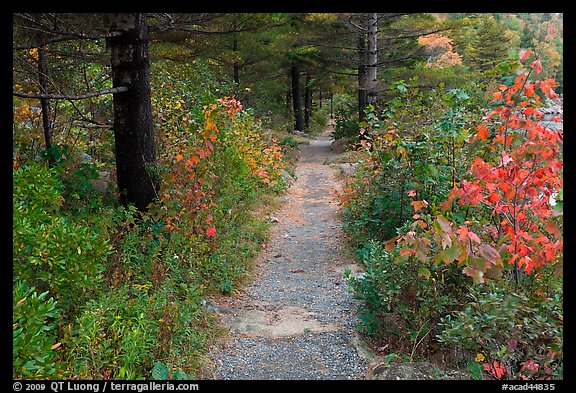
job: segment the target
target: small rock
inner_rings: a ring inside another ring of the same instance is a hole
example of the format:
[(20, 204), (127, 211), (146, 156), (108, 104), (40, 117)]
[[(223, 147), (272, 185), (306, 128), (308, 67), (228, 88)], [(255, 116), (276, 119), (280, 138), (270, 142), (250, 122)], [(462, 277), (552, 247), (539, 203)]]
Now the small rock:
[(82, 152), (78, 154), (78, 158), (81, 163), (92, 163), (94, 162), (94, 158), (88, 154), (84, 152)]
[(293, 183), (294, 185), (295, 180), (286, 170), (282, 169), (281, 168), (281, 173), (283, 181), (287, 184), (285, 185), (291, 186)]
[(353, 175), (355, 172), (358, 166), (358, 163), (346, 163), (344, 164), (339, 164), (340, 167), (342, 172), (346, 175)]

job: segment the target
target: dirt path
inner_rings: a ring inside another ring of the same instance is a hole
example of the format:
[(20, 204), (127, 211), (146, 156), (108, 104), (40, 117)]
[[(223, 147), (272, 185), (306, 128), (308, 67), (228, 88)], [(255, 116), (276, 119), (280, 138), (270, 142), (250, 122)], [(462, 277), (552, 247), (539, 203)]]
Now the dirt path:
[(348, 292), (343, 273), (346, 268), (355, 268), (342, 247), (344, 235), (337, 213), (338, 209), (335, 192), (340, 185), (337, 175), (337, 170), (322, 163), (331, 155), (329, 136), (330, 128), (324, 134), (302, 147), (300, 160), (296, 169), (297, 180), (288, 191), (288, 202), (274, 215), (279, 220), (273, 228), (268, 246), (260, 255), (253, 282), (237, 296), (219, 299), (211, 304), (231, 332), (223, 343), (213, 348), (209, 356), (212, 362), (211, 379), (364, 379), (367, 363), (352, 344), (356, 315), (356, 304)]

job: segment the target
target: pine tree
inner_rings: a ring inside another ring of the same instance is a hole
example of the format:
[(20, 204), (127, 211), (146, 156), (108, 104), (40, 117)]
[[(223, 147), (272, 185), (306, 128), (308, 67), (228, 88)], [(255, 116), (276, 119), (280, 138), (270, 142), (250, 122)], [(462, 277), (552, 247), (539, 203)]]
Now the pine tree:
[(477, 17), (477, 28), (476, 33), (468, 47), (465, 59), (472, 68), (483, 72), (492, 68), (497, 64), (507, 58), (507, 54), (511, 45), (510, 38), (506, 36), (504, 26), (496, 21), (491, 14), (483, 14)]

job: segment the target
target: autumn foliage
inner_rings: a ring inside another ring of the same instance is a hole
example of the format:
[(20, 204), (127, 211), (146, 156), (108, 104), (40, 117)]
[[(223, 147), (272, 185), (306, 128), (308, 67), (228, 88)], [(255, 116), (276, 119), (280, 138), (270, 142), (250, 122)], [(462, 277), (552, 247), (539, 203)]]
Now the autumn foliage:
[[(399, 239), (404, 255), (414, 255), (424, 259), (430, 257), (437, 262), (450, 263), (455, 261), (463, 267), (463, 272), (480, 284), (487, 279), (500, 279), (507, 269), (512, 269), (517, 284), (519, 279), (518, 270), (533, 273), (550, 264), (561, 264), (563, 241), (558, 222), (553, 219), (561, 214), (553, 206), (553, 197), (563, 188), (561, 148), (563, 138), (561, 129), (548, 126), (542, 121), (543, 115), (539, 110), (544, 96), (555, 100), (552, 80), (528, 82), (529, 73), (520, 72), (511, 85), (500, 85), (494, 96), (495, 107), (477, 127), (477, 132), (469, 142), (485, 146), (486, 158), (476, 157), (468, 170), (469, 178), (461, 180), (441, 206), (442, 210), (467, 209), (467, 219), (458, 223), (447, 220), (444, 215), (437, 215), (431, 224), (418, 219), (413, 223), (428, 230), (418, 238), (412, 230)], [(418, 211), (426, 205), (426, 201), (413, 201), (414, 210)], [(530, 68), (539, 73), (538, 61), (534, 60)], [(562, 121), (558, 116), (551, 120), (557, 124)]]
[(462, 64), (462, 56), (454, 51), (453, 40), (439, 33), (434, 33), (418, 37), (418, 43), (423, 46), (424, 46), (425, 50), (429, 57), (426, 66), (432, 68), (442, 68), (454, 65)]
[[(403, 116), (384, 112), (380, 123), (367, 124), (373, 131), (370, 150), (361, 147), (363, 160), (355, 177), (349, 177), (342, 198), (345, 213), (359, 226), (368, 227), (380, 216), (384, 220), (409, 208), (408, 222), (395, 228), (398, 235), (382, 239), (378, 232), (358, 251), (368, 273), (362, 280), (352, 278), (351, 283), (358, 299), (364, 303), (360, 313), (363, 328), (382, 346), (390, 345), (413, 356), (418, 352), (435, 351), (442, 345), (453, 345), (477, 356), (467, 360), (466, 367), (475, 378), (502, 379), (550, 379), (562, 374), (562, 268), (563, 264), (562, 203), (563, 199), (562, 120), (559, 116), (544, 116), (543, 107), (558, 99), (553, 79), (536, 80), (542, 69), (541, 61), (533, 50), (520, 51), (516, 59), (500, 64), (500, 69), (507, 71), (489, 97), (489, 106), (476, 120), (460, 110), (465, 101), (457, 102), (429, 128), (426, 115), (434, 109), (437, 101), (421, 112), (418, 100), (402, 101), (407, 109), (391, 103), (390, 108), (403, 109), (406, 115), (419, 110), (418, 116)], [(413, 136), (423, 134), (432, 145), (425, 149), (422, 141)], [(399, 92), (403, 98), (407, 97), (404, 86)], [(412, 124), (421, 132), (413, 133)], [(436, 171), (426, 163), (436, 165)], [(433, 331), (437, 340), (430, 339)]]
[(201, 112), (194, 118), (191, 112), (196, 104), (192, 101), (186, 102), (183, 98), (159, 94), (155, 98), (156, 107), (160, 108), (157, 114), (162, 134), (162, 153), (159, 160), (160, 168), (166, 168), (163, 178), (162, 193), (158, 203), (169, 213), (165, 216), (167, 230), (187, 231), (191, 235), (203, 235), (209, 238), (215, 238), (218, 234), (214, 211), (218, 209), (217, 192), (221, 184), (225, 164), (222, 160), (225, 154), (230, 154), (239, 165), (245, 165), (254, 182), (271, 187), (282, 187), (280, 170), (284, 168), (283, 151), (274, 138), (269, 138), (255, 122), (253, 116), (243, 113), (243, 105), (232, 96), (226, 96), (201, 107)]

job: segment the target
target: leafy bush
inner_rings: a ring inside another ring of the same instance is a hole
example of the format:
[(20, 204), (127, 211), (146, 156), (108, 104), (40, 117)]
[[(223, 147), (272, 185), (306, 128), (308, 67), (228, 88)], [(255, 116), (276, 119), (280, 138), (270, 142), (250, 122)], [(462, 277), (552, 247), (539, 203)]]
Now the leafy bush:
[(281, 146), (287, 146), (293, 149), (297, 147), (298, 146), (298, 142), (291, 136), (286, 136), (277, 143)]
[(563, 297), (561, 293), (536, 294), (519, 292), (517, 289), (509, 287), (500, 281), (494, 281), (489, 284), (475, 286), (470, 289), (469, 300), (465, 308), (443, 318), (442, 322), (443, 328), (438, 337), (441, 342), (452, 344), (478, 355), (477, 360), (482, 363), (487, 375), (493, 378), (520, 379), (563, 379), (563, 314), (562, 307)]
[(331, 138), (335, 140), (343, 138), (356, 138), (359, 134), (359, 129), (360, 129), (358, 120), (351, 118), (346, 114), (341, 112), (336, 113), (335, 129), (331, 134)]
[(13, 289), (13, 375), (13, 379), (35, 379), (58, 378), (63, 376), (59, 363), (58, 365), (56, 350), (62, 343), (57, 343), (56, 323), (59, 313), (56, 302), (52, 297), (48, 298), (48, 291), (39, 294), (34, 287), (29, 287), (20, 280), (16, 280)]
[[(562, 375), (562, 297), (561, 276), (563, 261), (562, 206), (552, 204), (551, 197), (556, 193), (561, 194), (563, 186), (561, 152), (563, 133), (560, 127), (550, 127), (539, 120), (544, 116), (538, 110), (544, 97), (556, 98), (553, 80), (535, 81), (528, 79), (532, 72), (539, 72), (539, 59), (532, 61), (530, 71), (522, 72), (521, 63), (531, 56), (528, 49), (519, 54), (520, 61), (512, 61), (500, 67), (514, 71), (514, 75), (502, 78), (502, 83), (494, 94), (494, 107), (477, 127), (477, 132), (466, 141), (470, 148), (478, 151), (466, 172), (452, 177), (452, 190), (447, 194), (442, 192), (445, 202), (424, 199), (421, 186), (407, 192), (407, 196), (419, 198), (410, 202), (414, 221), (386, 243), (386, 250), (399, 250), (394, 262), (410, 270), (424, 263), (428, 266), (418, 268), (418, 275), (430, 280), (434, 269), (440, 266), (455, 266), (470, 283), (467, 290), (473, 298), (464, 311), (454, 307), (444, 320), (445, 332), (438, 335), (444, 341), (477, 353), (476, 360), (468, 359), (468, 367), (476, 377), (500, 378), (550, 378)], [(360, 199), (372, 193), (358, 192)], [(379, 151), (382, 145), (374, 143), (375, 151)], [(415, 171), (416, 165), (410, 165), (409, 169)], [(561, 119), (555, 117), (554, 122), (561, 123)], [(416, 320), (423, 310), (418, 310)]]
[[(359, 160), (360, 164), (354, 176), (348, 179), (343, 198), (344, 212), (350, 232), (357, 241), (374, 238), (384, 240), (394, 236), (397, 228), (413, 215), (412, 200), (406, 196), (409, 191), (429, 202), (431, 211), (435, 211), (464, 172), (464, 168), (472, 153), (465, 144), (474, 121), (468, 96), (464, 91), (456, 89), (446, 91), (441, 84), (436, 90), (424, 92), (402, 81), (398, 81), (390, 88), (397, 96), (387, 102), (380, 117), (371, 111), (367, 116), (366, 139), (362, 143)], [(413, 79), (410, 84), (415, 84), (418, 79)]]
[(396, 262), (397, 251), (386, 251), (383, 244), (375, 241), (370, 241), (359, 250), (359, 257), (366, 269), (362, 276), (358, 277), (347, 274), (355, 298), (361, 301), (359, 316), (361, 321), (360, 328), (382, 346), (386, 344), (390, 351), (408, 352), (412, 356), (417, 353), (424, 354), (434, 349), (434, 335), (439, 332), (437, 325), (440, 319), (459, 306), (465, 297), (466, 280), (456, 268), (444, 265), (434, 266), (414, 260), (410, 260), (403, 263)]
[(58, 210), (62, 203), (61, 191), (63, 187), (52, 170), (37, 164), (27, 167), (23, 167), (14, 172), (13, 258), (14, 262), (14, 276), (29, 283), (43, 291), (49, 291), (58, 301), (62, 310), (69, 310), (75, 303), (79, 303), (97, 288), (101, 280), (101, 275), (104, 269), (103, 263), (111, 251), (108, 242), (86, 225), (59, 214)]

